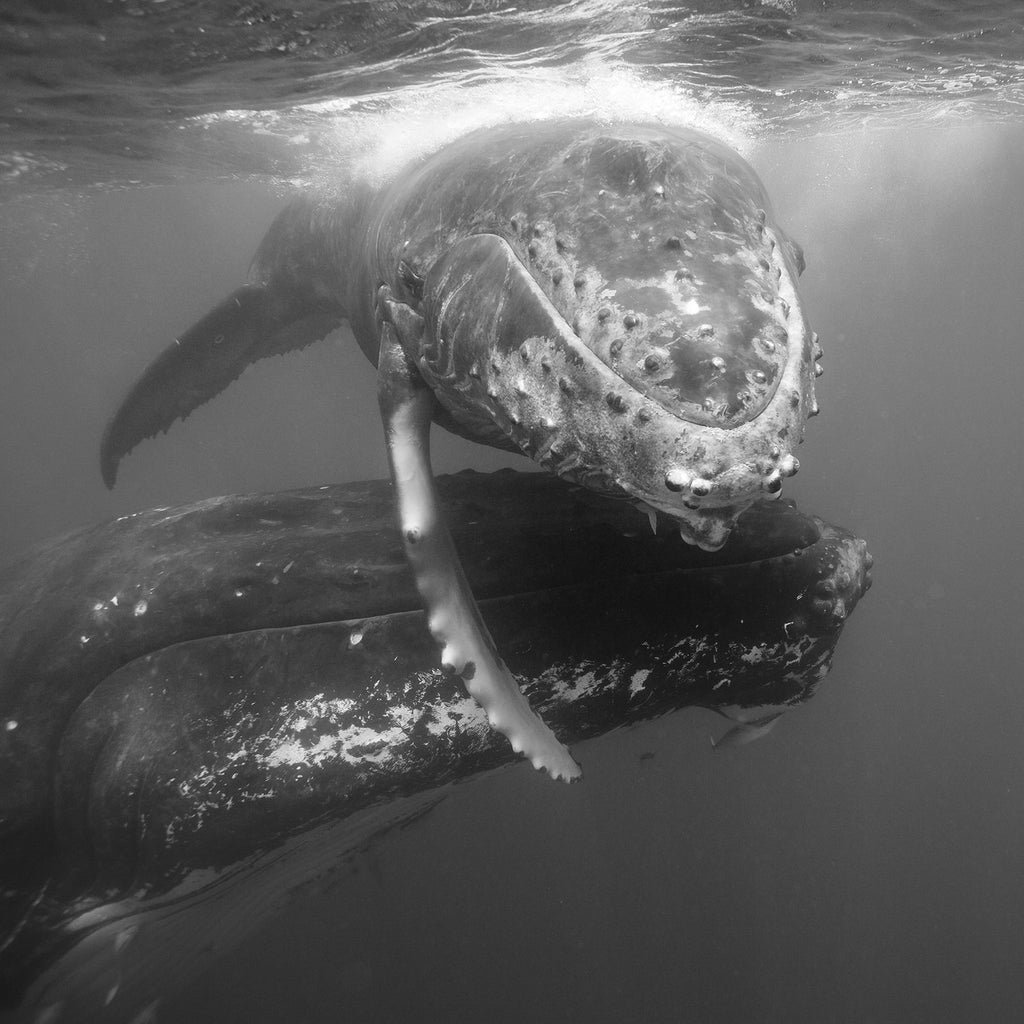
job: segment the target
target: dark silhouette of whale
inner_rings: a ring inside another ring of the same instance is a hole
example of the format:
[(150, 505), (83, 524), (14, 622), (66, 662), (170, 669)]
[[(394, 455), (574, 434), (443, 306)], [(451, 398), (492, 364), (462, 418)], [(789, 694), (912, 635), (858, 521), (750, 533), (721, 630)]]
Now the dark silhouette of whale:
[(347, 318), (361, 348), (378, 367), (378, 391), (405, 548), (446, 670), (459, 677), (512, 747), (557, 778), (574, 779), (580, 767), (529, 706), (495, 648), (468, 587), (439, 508), (428, 457), (431, 421), (480, 443), (524, 453), (563, 478), (634, 502), (652, 518), (670, 516), (686, 541), (710, 550), (723, 546), (739, 514), (759, 496), (779, 495), (784, 477), (795, 473), (804, 420), (817, 412), (813, 384), (820, 352), (795, 288), (803, 256), (774, 223), (763, 187), (751, 167), (730, 148), (697, 131), (660, 125), (607, 125), (582, 119), (483, 128), (413, 165), (377, 191), (361, 190), (339, 202), (302, 201), (283, 211), (258, 249), (248, 285), (236, 291), (161, 354), (129, 394), (105, 431), (101, 454), (103, 478), (112, 486), (120, 459), (143, 438), (155, 435), (222, 390), (252, 361), (308, 345)]

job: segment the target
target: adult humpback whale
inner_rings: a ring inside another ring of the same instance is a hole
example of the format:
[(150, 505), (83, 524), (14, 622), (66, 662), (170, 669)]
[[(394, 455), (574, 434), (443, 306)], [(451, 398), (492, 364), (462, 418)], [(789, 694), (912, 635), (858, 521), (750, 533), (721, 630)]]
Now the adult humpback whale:
[(120, 457), (221, 391), (254, 360), (308, 345), (347, 318), (362, 349), (378, 368), (378, 391), (404, 543), (445, 668), (462, 679), (495, 728), (538, 767), (569, 781), (581, 772), (569, 753), (531, 709), (497, 652), (470, 592), (440, 511), (428, 460), (431, 421), (474, 441), (524, 453), (561, 476), (597, 491), (630, 499), (651, 516), (670, 515), (686, 541), (712, 551), (723, 545), (739, 514), (759, 496), (777, 495), (798, 464), (791, 451), (801, 439), (804, 420), (817, 411), (813, 386), (820, 353), (794, 287), (803, 256), (773, 222), (764, 188), (749, 165), (722, 143), (694, 130), (660, 125), (607, 125), (582, 119), (483, 128), (413, 165), (376, 193), (336, 203), (301, 201), (286, 209), (272, 225), (254, 260), (248, 285), (236, 291), (161, 354), (131, 391), (104, 433), (101, 456), (104, 479), (112, 487)]
[[(280, 905), (283, 894), (323, 876), (377, 834), (516, 756), (455, 679), (441, 672), (392, 512), (392, 488), (383, 480), (280, 493), (221, 497), (133, 514), (55, 538), (0, 569), (0, 957), (0, 1010), (20, 1003), (25, 1020), (133, 1021), (154, 998), (187, 984), (188, 974)], [(825, 678), (845, 622), (870, 584), (872, 561), (863, 540), (781, 502), (757, 501), (743, 513), (725, 549), (705, 552), (642, 529), (632, 508), (541, 474), (463, 473), (437, 480), (455, 542), (500, 648), (529, 697), (565, 740), (576, 743), (692, 705), (716, 710), (736, 725), (719, 743), (735, 744), (765, 732), (773, 717), (808, 700)]]

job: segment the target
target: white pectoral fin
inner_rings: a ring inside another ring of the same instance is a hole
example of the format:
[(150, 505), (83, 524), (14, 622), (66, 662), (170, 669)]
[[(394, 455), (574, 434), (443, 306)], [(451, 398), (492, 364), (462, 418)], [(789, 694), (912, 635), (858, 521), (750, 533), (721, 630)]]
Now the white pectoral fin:
[(552, 777), (572, 781), (582, 774), (569, 752), (530, 707), (515, 680), (498, 655), (469, 587), (441, 513), (429, 459), (429, 435), (436, 399), (409, 362), (392, 323), (384, 322), (381, 327), (381, 344), (378, 371), (378, 391), (390, 466), (397, 494), (400, 524), (405, 550), (426, 609), (430, 631), (441, 649), (443, 667), (461, 677), (469, 694), (482, 706), (492, 727), (501, 733), (537, 768), (546, 770)]

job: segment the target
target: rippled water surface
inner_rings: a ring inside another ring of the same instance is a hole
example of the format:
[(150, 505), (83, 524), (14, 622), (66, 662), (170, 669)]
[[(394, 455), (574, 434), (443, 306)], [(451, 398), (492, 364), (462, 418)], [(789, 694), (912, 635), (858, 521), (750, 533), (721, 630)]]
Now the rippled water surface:
[(807, 137), (859, 127), (1014, 120), (1021, 110), (1024, 12), (1014, 3), (906, 0), (900, 5), (846, 0), (619, 4), (605, 0), (516, 4), (496, 2), (364, 3), (192, 2), (185, 0), (87, 0), (81, 3), (8, 3), (0, 15), (4, 136), (0, 167), (15, 188), (161, 181), (177, 177), (253, 176), (316, 178), (337, 146), (362, 145), (391, 116), (420, 123), (424, 118), (490, 120), (506, 115), (549, 116), (568, 109), (678, 116), (680, 107), (707, 106), (735, 132)]
[[(96, 449), (107, 417), (140, 371), (174, 336), (239, 284), (267, 224), (296, 190), (337, 189), (400, 174), (403, 163), (479, 125), (578, 114), (698, 125), (737, 147), (760, 172), (782, 222), (808, 255), (800, 290), (826, 351), (820, 417), (810, 423), (791, 497), (870, 541), (877, 583), (849, 623), (822, 691), (756, 744), (712, 751), (713, 716), (686, 712), (582, 746), (586, 783), (556, 788), (522, 767), (485, 779), (364, 855), (348, 880), (281, 899), (269, 922), (234, 946), (208, 951), (198, 972), (156, 980), (144, 1005), (108, 1004), (95, 1018), (126, 1022), (155, 1000), (159, 1021), (653, 1021), (890, 1024), (1023, 1020), (1024, 715), (1018, 642), (1024, 609), (1020, 397), (1024, 384), (1024, 6), (1009, 2), (490, 3), (84, 2), (5, 3), (0, 18), (0, 560), (51, 534), (111, 515), (210, 495), (386, 476), (372, 370), (345, 329), (301, 353), (253, 366), (226, 394), (130, 457), (113, 494), (99, 480)], [(520, 463), (451, 438), (436, 438), (440, 470)]]

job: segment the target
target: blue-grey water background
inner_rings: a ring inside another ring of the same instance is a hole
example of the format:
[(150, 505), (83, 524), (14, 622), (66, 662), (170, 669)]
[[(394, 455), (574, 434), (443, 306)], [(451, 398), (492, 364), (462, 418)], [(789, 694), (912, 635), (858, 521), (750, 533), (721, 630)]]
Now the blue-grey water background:
[[(106, 418), (142, 368), (170, 339), (241, 282), (263, 230), (293, 192), (378, 175), (479, 123), (584, 112), (698, 124), (740, 147), (764, 178), (782, 225), (805, 246), (808, 265), (800, 290), (827, 352), (819, 402), (789, 497), (867, 538), (876, 559), (875, 586), (846, 627), (831, 675), (817, 696), (757, 743), (717, 752), (707, 742), (722, 720), (690, 711), (580, 746), (586, 782), (557, 787), (521, 765), (464, 788), (424, 819), (361, 855), (347, 881), (291, 901), (237, 948), (211, 953), (201, 974), (160, 994), (159, 1021), (393, 1021), (992, 1022), (1024, 1020), (1024, 706), (1019, 640), (1024, 633), (1024, 473), (1020, 408), (1024, 384), (1024, 11), (1017, 2), (533, 3), (92, 2), (7, 5), (0, 16), (0, 560), (55, 532), (127, 511), (218, 494), (386, 476), (372, 372), (345, 329), (305, 352), (254, 366), (226, 394), (129, 458), (113, 494), (100, 483), (96, 449)], [(440, 470), (521, 463), (451, 438), (435, 437)]]

